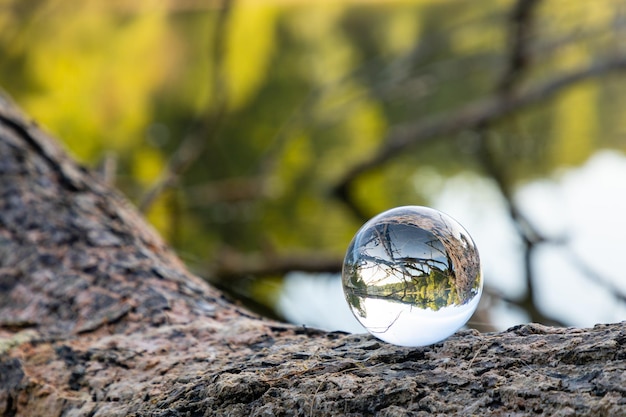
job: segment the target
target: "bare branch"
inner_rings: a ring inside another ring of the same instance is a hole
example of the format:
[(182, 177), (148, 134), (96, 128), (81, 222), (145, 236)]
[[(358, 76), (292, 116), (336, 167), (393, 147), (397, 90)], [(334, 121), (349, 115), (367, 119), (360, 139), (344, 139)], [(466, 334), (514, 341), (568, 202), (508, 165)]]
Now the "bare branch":
[(540, 0), (519, 0), (513, 9), (511, 17), (510, 48), (510, 52), (507, 66), (496, 90), (502, 94), (509, 94), (517, 83), (521, 75), (528, 65), (529, 59), (529, 50), (530, 46), (528, 41), (531, 36), (532, 31), (533, 17)]
[(185, 188), (188, 194), (189, 206), (210, 206), (219, 202), (233, 202), (255, 200), (265, 198), (271, 195), (271, 191), (268, 186), (266, 181), (261, 178), (232, 178), (221, 180), (213, 181), (203, 184), (187, 187)]
[[(533, 256), (538, 245), (546, 241), (542, 235), (526, 217), (519, 208), (512, 197), (509, 182), (505, 176), (506, 168), (499, 163), (492, 151), (488, 138), (487, 130), (494, 121), (486, 120), (475, 128), (480, 140), (480, 157), (483, 167), (495, 182), (507, 205), (509, 214), (523, 243), (523, 260), (524, 280), (526, 288), (525, 294), (521, 298), (507, 301), (524, 309), (532, 321), (555, 325), (565, 326), (560, 320), (547, 316), (537, 307), (535, 299), (535, 278), (532, 266)], [(495, 89), (494, 95), (505, 101), (516, 92), (519, 83), (529, 66), (529, 53), (534, 13), (540, 0), (518, 0), (511, 15), (510, 34), (510, 52), (507, 62), (507, 66)]]
[(587, 278), (603, 287), (612, 294), (614, 298), (623, 303), (626, 303), (626, 294), (609, 279), (601, 274), (586, 262), (577, 254), (573, 251), (571, 247), (566, 246), (565, 248), (567, 252), (568, 260), (580, 270), (582, 271)]
[(487, 142), (486, 133), (483, 128), (478, 132), (481, 136), (481, 162), (488, 175), (494, 180), (506, 203), (509, 214), (523, 243), (523, 262), (525, 289), (525, 293), (522, 297), (515, 299), (501, 297), (503, 301), (513, 304), (524, 309), (532, 321), (541, 323), (561, 326), (565, 326), (565, 323), (553, 317), (548, 317), (537, 308), (535, 301), (535, 293), (534, 276), (532, 266), (532, 261), (533, 255), (538, 245), (548, 241), (522, 212), (513, 200), (510, 190), (504, 177), (504, 169), (496, 163), (496, 158), (492, 155)]
[(291, 254), (287, 255), (265, 254), (244, 255), (232, 250), (223, 250), (220, 255), (211, 276), (221, 281), (233, 278), (251, 276), (257, 277), (270, 276), (281, 276), (292, 271), (296, 271), (316, 273), (331, 272), (337, 273), (341, 271), (342, 259), (336, 255), (323, 253)]
[(139, 208), (142, 213), (147, 212), (156, 199), (167, 189), (176, 185), (183, 173), (193, 165), (203, 153), (210, 141), (214, 139), (223, 121), (226, 111), (228, 94), (224, 80), (225, 76), (221, 67), (225, 51), (226, 23), (232, 7), (232, 0), (223, 0), (216, 23), (212, 59), (216, 70), (211, 81), (212, 88), (217, 99), (208, 115), (196, 121), (177, 149), (172, 155), (160, 177), (146, 192), (140, 201)]
[(361, 175), (379, 167), (417, 145), (423, 144), (443, 136), (455, 134), (465, 130), (475, 129), (486, 123), (496, 123), (515, 112), (523, 110), (531, 106), (548, 100), (570, 87), (582, 81), (592, 78), (620, 72), (626, 70), (626, 56), (619, 56), (601, 61), (595, 62), (588, 66), (562, 75), (539, 85), (524, 90), (506, 97), (496, 94), (490, 97), (470, 103), (455, 111), (426, 118), (414, 123), (409, 123), (393, 128), (387, 137), (385, 145), (372, 157), (352, 167), (337, 184), (334, 188), (335, 192), (340, 195), (345, 193), (353, 182)]

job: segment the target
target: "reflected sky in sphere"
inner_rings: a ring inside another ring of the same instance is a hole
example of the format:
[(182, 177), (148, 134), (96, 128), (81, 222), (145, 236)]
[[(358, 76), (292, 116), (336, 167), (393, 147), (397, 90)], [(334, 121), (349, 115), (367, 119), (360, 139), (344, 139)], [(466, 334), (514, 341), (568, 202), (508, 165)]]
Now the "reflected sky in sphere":
[(356, 318), (371, 334), (387, 342), (404, 346), (420, 346), (432, 344), (444, 339), (452, 334), (467, 322), (477, 307), (483, 284), (478, 252), (472, 239), (462, 226), (445, 214), (430, 208), (415, 206), (406, 206), (392, 209), (380, 214), (369, 221), (359, 230), (350, 244), (343, 264), (342, 283), (346, 300)]
[(390, 303), (384, 300), (376, 299), (366, 299), (364, 308), (369, 312), (368, 316), (359, 318), (361, 323), (372, 335), (386, 342), (403, 346), (422, 346), (436, 343), (447, 338), (466, 323), (475, 311), (480, 299), (480, 294), (464, 305), (443, 307), (436, 311), (429, 309), (417, 308), (409, 304), (397, 303)]

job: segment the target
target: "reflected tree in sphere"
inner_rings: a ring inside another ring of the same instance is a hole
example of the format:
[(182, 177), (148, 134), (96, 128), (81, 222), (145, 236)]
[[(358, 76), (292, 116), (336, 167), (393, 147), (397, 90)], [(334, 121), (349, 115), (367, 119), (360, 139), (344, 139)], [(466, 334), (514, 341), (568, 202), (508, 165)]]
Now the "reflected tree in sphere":
[(369, 221), (358, 231), (348, 248), (344, 262), (342, 276), (345, 297), (357, 320), (371, 333), (382, 340), (399, 345), (413, 346), (428, 345), (446, 338), (466, 323), (477, 307), (483, 284), (478, 251), (468, 232), (457, 222), (445, 214), (431, 208), (416, 206), (406, 206), (392, 209), (380, 214)]

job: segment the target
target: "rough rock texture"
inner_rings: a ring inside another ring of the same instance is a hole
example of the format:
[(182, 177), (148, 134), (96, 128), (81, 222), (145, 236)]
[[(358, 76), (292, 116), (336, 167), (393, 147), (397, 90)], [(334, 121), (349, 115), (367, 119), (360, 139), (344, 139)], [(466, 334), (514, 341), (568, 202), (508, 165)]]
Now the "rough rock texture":
[(626, 323), (599, 325), (591, 329), (565, 329), (526, 324), (495, 335), (470, 331), (460, 332), (444, 342), (425, 348), (397, 348), (367, 336), (324, 332), (263, 320), (226, 301), (219, 292), (188, 272), (171, 251), (121, 196), (69, 159), (56, 143), (30, 122), (26, 121), (6, 99), (0, 99), (0, 416), (251, 416), (374, 415), (387, 416), (479, 415), (626, 416)]

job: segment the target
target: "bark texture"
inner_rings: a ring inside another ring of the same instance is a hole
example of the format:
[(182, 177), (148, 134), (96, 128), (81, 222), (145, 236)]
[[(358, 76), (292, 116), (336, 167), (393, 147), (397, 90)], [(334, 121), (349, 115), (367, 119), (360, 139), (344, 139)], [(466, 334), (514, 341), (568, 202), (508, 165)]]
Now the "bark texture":
[(598, 325), (591, 329), (551, 328), (533, 324), (520, 326), (493, 335), (463, 330), (442, 343), (422, 348), (400, 348), (380, 342), (370, 336), (323, 332), (261, 319), (228, 302), (220, 293), (189, 272), (166, 245), (123, 198), (88, 171), (74, 163), (53, 140), (21, 115), (6, 98), (0, 99), (0, 416), (250, 416), (377, 415), (386, 416), (485, 415), (626, 416), (626, 323)]

